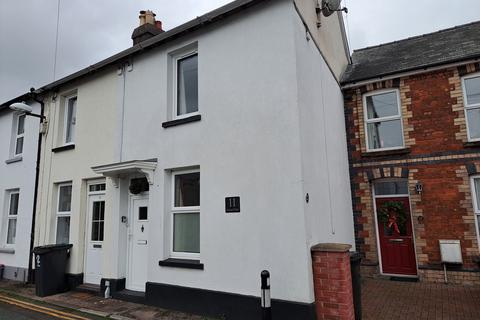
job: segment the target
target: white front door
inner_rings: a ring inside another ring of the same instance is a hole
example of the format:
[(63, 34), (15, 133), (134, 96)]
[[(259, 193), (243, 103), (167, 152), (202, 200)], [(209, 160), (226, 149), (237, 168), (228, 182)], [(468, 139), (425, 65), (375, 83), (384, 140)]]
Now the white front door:
[(104, 232), (105, 201), (104, 195), (103, 195), (90, 195), (88, 199), (88, 210), (86, 234), (86, 249), (84, 282), (91, 284), (100, 284), (102, 276), (102, 259)]
[(145, 285), (147, 281), (147, 270), (148, 248), (148, 221), (149, 216), (148, 207), (148, 197), (133, 196), (131, 199), (129, 229), (128, 236), (129, 244), (128, 263), (126, 285), (126, 289), (137, 291), (145, 291)]

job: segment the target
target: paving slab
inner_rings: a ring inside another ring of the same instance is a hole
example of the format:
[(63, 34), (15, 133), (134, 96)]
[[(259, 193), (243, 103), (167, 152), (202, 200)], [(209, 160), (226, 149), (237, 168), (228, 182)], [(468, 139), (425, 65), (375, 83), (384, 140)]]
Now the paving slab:
[(374, 279), (362, 279), (362, 311), (363, 320), (389, 319), (394, 320), (414, 319), (425, 320), (433, 319), (438, 320), (451, 320), (455, 319), (470, 320), (476, 320), (480, 319), (480, 286), (466, 286), (420, 282), (404, 282)]
[(83, 312), (92, 314), (100, 317), (121, 320), (141, 319), (144, 320), (156, 319), (163, 320), (215, 320), (212, 318), (208, 318), (191, 314), (154, 307), (113, 299), (105, 299), (92, 293), (84, 292), (71, 291), (43, 298), (35, 296), (35, 286), (15, 281), (0, 280), (0, 291), (8, 292), (23, 297), (39, 301), (66, 308), (74, 309)]

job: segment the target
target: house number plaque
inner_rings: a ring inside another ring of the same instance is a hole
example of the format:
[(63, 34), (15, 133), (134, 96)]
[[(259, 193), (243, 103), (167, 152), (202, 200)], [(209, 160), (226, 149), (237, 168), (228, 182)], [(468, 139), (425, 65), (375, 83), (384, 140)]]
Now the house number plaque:
[(240, 212), (240, 197), (238, 196), (234, 197), (226, 197), (225, 200), (225, 212), (230, 213)]

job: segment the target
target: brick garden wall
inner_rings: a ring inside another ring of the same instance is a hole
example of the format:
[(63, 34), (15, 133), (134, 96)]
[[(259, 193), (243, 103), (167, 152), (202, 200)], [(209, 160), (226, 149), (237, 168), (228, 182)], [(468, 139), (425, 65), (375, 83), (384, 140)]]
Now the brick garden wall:
[[(345, 90), (345, 110), (351, 177), (356, 242), (357, 248), (364, 256), (365, 273), (369, 270), (378, 270), (378, 254), (372, 192), (372, 184), (376, 179), (389, 178), (399, 178), (408, 179), (417, 259), (420, 277), (433, 282), (441, 271), (438, 239), (460, 239), (464, 264), (459, 270), (453, 271), (452, 278), (459, 282), (480, 282), (480, 273), (475, 259), (480, 255), (475, 224), (470, 183), (470, 175), (480, 173), (480, 144), (468, 143), (461, 81), (461, 77), (466, 74), (480, 71), (480, 64), (473, 64), (381, 82)], [(397, 88), (400, 93), (401, 108), (404, 130), (405, 149), (387, 152), (366, 152), (362, 97), (365, 93), (385, 88)], [(420, 195), (414, 190), (418, 181), (423, 185), (423, 191)]]

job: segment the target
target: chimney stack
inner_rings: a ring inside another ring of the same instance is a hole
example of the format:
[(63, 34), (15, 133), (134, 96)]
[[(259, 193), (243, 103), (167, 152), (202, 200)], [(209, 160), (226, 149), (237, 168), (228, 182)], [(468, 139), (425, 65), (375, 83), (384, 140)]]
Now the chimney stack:
[(133, 45), (135, 45), (150, 38), (163, 32), (162, 25), (162, 21), (156, 21), (155, 18), (156, 14), (149, 10), (141, 10), (139, 17), (139, 27), (135, 28), (132, 34)]

